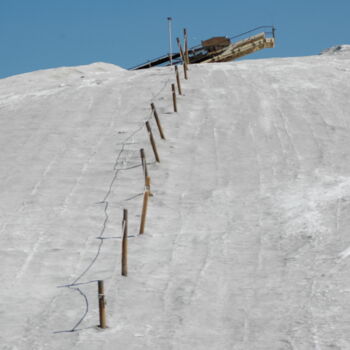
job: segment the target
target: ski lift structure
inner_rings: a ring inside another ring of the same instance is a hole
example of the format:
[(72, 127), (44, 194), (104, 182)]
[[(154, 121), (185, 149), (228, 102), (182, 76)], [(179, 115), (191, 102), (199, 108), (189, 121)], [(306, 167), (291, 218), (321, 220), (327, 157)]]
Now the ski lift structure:
[[(275, 34), (276, 30), (274, 26), (261, 26), (232, 37), (218, 36), (202, 41), (201, 44), (188, 49), (186, 55), (186, 59), (189, 64), (223, 62), (228, 62), (266, 48), (273, 48), (275, 45)], [(182, 51), (162, 56), (131, 68), (131, 70), (136, 70), (150, 68), (160, 66), (167, 66), (181, 64), (182, 62)]]

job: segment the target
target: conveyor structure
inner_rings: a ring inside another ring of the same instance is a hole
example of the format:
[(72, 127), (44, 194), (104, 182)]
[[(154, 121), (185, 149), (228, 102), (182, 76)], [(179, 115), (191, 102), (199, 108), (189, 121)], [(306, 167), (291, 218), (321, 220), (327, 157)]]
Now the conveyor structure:
[[(188, 49), (188, 64), (201, 63), (226, 62), (231, 61), (265, 48), (273, 48), (275, 45), (275, 27), (271, 26), (260, 26), (249, 31), (230, 38), (226, 37), (214, 37), (204, 41), (199, 45)], [(173, 65), (182, 63), (182, 57), (179, 51), (178, 53), (169, 54), (146, 62), (140, 65), (131, 68), (131, 70), (145, 69), (157, 66), (169, 66), (171, 60)], [(263, 31), (253, 35), (251, 34), (263, 30)]]

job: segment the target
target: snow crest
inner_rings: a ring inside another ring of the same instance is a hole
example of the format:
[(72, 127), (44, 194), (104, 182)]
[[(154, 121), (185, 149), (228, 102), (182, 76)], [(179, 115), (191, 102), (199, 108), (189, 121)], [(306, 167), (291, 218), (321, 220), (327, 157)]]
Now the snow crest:
[(321, 55), (345, 55), (350, 57), (350, 45), (338, 45), (331, 47), (324, 50), (319, 54)]

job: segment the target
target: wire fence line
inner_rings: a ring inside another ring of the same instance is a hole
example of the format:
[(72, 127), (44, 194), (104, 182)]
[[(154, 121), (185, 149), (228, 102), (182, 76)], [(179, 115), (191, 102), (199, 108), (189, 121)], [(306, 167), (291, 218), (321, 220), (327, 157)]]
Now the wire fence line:
[[(122, 156), (125, 151), (127, 146), (134, 143), (129, 141), (143, 129), (146, 121), (150, 121), (154, 112), (152, 110), (146, 119), (129, 136), (127, 136), (121, 144), (121, 148), (116, 157), (113, 168), (113, 174), (106, 193), (102, 200), (98, 204), (104, 204), (104, 218), (101, 229), (97, 237), (96, 237), (99, 241), (95, 255), (85, 269), (70, 283), (65, 285), (57, 286), (57, 288), (66, 288), (72, 291), (74, 291), (80, 294), (84, 301), (85, 307), (83, 314), (71, 329), (53, 332), (56, 334), (74, 332), (80, 331), (79, 327), (88, 315), (90, 307), (89, 300), (86, 294), (80, 289), (83, 286), (98, 282), (96, 280), (81, 282), (80, 281), (91, 269), (99, 258), (105, 240), (111, 238), (103, 237), (110, 219), (109, 214), (109, 198), (112, 192), (114, 186), (118, 178), (119, 171), (126, 171), (142, 166), (140, 165), (136, 165), (126, 166), (118, 168), (119, 163)], [(151, 103), (164, 91), (172, 80), (169, 76), (168, 78), (157, 92), (151, 96)], [(142, 195), (142, 193), (125, 199), (124, 201), (129, 201)], [(124, 165), (128, 163), (130, 156), (124, 160)], [(136, 235), (132, 235), (129, 237), (136, 237)], [(120, 237), (113, 237), (114, 239)]]

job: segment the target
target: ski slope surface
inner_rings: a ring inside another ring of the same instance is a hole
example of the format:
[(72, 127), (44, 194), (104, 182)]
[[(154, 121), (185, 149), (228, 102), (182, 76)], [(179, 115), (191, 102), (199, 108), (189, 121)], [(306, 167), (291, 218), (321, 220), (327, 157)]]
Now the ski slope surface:
[[(183, 95), (178, 97), (178, 112), (174, 114), (170, 86), (176, 79), (172, 68), (159, 68), (130, 72), (106, 63), (33, 72), (0, 80), (0, 268), (1, 274), (0, 303), (0, 348), (8, 350), (118, 349), (187, 350), (199, 349), (238, 350), (350, 350), (350, 46), (339, 46), (312, 57), (260, 60), (190, 66), (189, 81), (181, 77)], [(145, 149), (153, 196), (149, 201), (145, 234), (138, 236), (144, 188), (144, 177), (139, 154), (141, 148)], [(122, 217), (124, 208), (129, 209), (128, 277), (120, 276)], [(108, 329), (99, 329), (97, 280), (104, 280)], [(161, 162), (155, 162), (144, 122), (150, 120)], [(155, 103), (167, 140), (161, 140), (150, 108), (151, 102)]]

